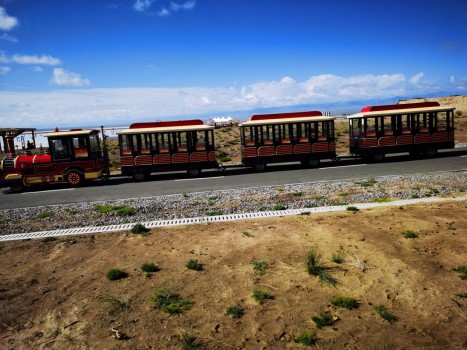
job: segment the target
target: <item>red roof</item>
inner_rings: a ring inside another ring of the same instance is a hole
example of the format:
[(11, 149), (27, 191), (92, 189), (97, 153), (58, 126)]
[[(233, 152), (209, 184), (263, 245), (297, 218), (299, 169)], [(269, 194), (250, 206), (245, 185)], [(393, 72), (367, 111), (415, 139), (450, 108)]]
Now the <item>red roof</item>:
[(418, 108), (437, 107), (441, 105), (437, 102), (422, 102), (418, 103), (401, 104), (389, 105), (369, 106), (362, 108), (361, 112), (372, 112), (377, 111), (394, 110), (405, 109)]
[(134, 123), (130, 125), (130, 129), (143, 128), (153, 128), (164, 127), (185, 126), (204, 125), (203, 121), (198, 119), (193, 119), (195, 120), (186, 120), (172, 121), (154, 122), (150, 122)]
[(306, 112), (297, 112), (283, 113), (269, 114), (253, 115), (250, 117), (250, 121), (258, 120), (279, 119), (296, 118), (300, 118), (318, 116), (322, 116), (322, 113), (318, 111), (308, 111)]

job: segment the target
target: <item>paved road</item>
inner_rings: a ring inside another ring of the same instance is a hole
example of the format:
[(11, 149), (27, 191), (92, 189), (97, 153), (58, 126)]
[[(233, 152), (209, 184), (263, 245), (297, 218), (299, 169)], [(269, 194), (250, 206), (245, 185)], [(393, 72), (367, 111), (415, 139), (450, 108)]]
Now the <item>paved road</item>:
[(380, 163), (366, 164), (353, 160), (341, 160), (337, 162), (322, 162), (320, 168), (310, 169), (302, 169), (299, 164), (271, 165), (265, 172), (255, 173), (248, 169), (237, 168), (229, 169), (223, 172), (215, 170), (203, 173), (201, 177), (193, 179), (182, 173), (153, 175), (150, 182), (136, 183), (129, 178), (116, 177), (110, 179), (106, 185), (99, 182), (83, 187), (74, 189), (61, 185), (41, 187), (22, 193), (13, 193), (3, 188), (0, 193), (0, 209), (21, 208), (27, 207), (79, 202), (121, 199), (217, 190), (225, 190), (249, 187), (268, 186), (324, 181), (375, 177), (379, 176), (436, 172), (443, 171), (467, 170), (467, 149), (457, 149), (453, 151), (439, 153), (438, 157), (430, 159), (412, 159), (407, 156), (396, 156), (388, 157), (385, 162)]

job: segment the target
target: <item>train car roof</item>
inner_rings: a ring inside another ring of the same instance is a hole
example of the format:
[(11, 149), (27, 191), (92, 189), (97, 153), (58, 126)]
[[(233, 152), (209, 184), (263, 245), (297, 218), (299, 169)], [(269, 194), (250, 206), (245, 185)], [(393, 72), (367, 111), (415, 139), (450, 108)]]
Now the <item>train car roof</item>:
[(385, 116), (397, 114), (406, 114), (424, 112), (434, 112), (439, 111), (454, 110), (456, 107), (434, 105), (428, 106), (422, 102), (421, 104), (393, 105), (399, 107), (395, 108), (389, 108), (393, 106), (376, 106), (366, 107), (361, 110), (361, 112), (351, 115), (347, 116), (347, 119), (352, 119), (366, 117), (372, 117)]
[(93, 129), (88, 129), (84, 130), (80, 129), (75, 129), (77, 130), (62, 131), (58, 131), (50, 133), (44, 134), (44, 136), (49, 138), (51, 137), (55, 137), (74, 136), (78, 136), (89, 135), (93, 133), (97, 133), (100, 131)]
[(285, 124), (291, 123), (308, 122), (323, 121), (327, 121), (334, 120), (334, 117), (320, 116), (307, 116), (309, 117), (287, 118), (269, 119), (251, 120), (244, 122), (239, 125), (240, 127), (253, 126), (262, 125)]
[(158, 133), (169, 132), (192, 131), (198, 131), (213, 130), (215, 126), (204, 125), (191, 125), (177, 126), (155, 127), (126, 129), (120, 131), (116, 133), (120, 135), (135, 134), (139, 134)]

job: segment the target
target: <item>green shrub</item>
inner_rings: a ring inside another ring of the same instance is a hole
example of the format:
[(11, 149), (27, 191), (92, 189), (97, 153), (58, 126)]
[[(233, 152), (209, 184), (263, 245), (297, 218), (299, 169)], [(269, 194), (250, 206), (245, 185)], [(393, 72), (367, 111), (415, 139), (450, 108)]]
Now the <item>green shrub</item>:
[(410, 230), (407, 230), (403, 232), (404, 237), (407, 239), (417, 238), (418, 236), (414, 231)]
[(316, 342), (316, 334), (310, 331), (304, 331), (301, 333), (293, 339), (295, 343), (299, 343), (308, 346), (314, 345)]
[(227, 156), (225, 156), (221, 158), (221, 162), (228, 162), (232, 160), (231, 157)]
[(106, 274), (106, 278), (112, 281), (117, 280), (124, 278), (125, 278), (129, 275), (126, 272), (118, 268), (111, 268)]
[(324, 266), (321, 262), (321, 256), (315, 249), (311, 249), (307, 254), (305, 261), (305, 267), (308, 273), (313, 276), (317, 277), (321, 280), (319, 281), (332, 285), (334, 288), (337, 284), (337, 280), (331, 276), (329, 272), (330, 268)]
[(458, 272), (461, 273), (459, 276), (462, 280), (467, 280), (467, 266), (463, 265), (452, 269), (452, 271)]
[(241, 306), (237, 305), (235, 306), (230, 306), (226, 308), (226, 312), (227, 314), (232, 316), (232, 318), (239, 318), (243, 316), (244, 314), (244, 310)]
[(340, 264), (344, 262), (344, 260), (342, 256), (339, 252), (333, 252), (330, 260), (335, 263)]
[(108, 204), (102, 204), (104, 205), (99, 204), (95, 204), (93, 207), (94, 210), (99, 212), (102, 213), (107, 213), (113, 210), (113, 206), (112, 206)]
[(129, 302), (124, 300), (118, 299), (119, 298), (113, 296), (109, 296), (105, 301), (107, 304), (109, 308), (109, 314), (114, 315), (115, 315), (129, 308)]
[(339, 296), (331, 299), (331, 304), (339, 308), (344, 308), (350, 310), (357, 308), (359, 304), (357, 300), (351, 297), (345, 297)]
[(154, 307), (158, 308), (162, 311), (172, 315), (173, 314), (180, 314), (189, 309), (193, 303), (180, 297), (180, 296), (172, 291), (163, 285), (158, 287), (155, 292), (150, 299)]
[(295, 192), (294, 191), (293, 196), (298, 197), (300, 197), (304, 194), (301, 192)]
[(253, 269), (257, 275), (264, 275), (269, 267), (269, 265), (266, 261), (262, 260), (254, 260), (252, 263)]
[(41, 219), (43, 219), (51, 217), (55, 215), (56, 214), (52, 211), (45, 211), (43, 212), (42, 212), (37, 216)]
[(279, 204), (275, 205), (272, 209), (272, 210), (277, 211), (281, 210), (285, 210), (286, 208), (285, 206), (281, 204)]
[(358, 212), (359, 210), (357, 207), (353, 206), (349, 206), (345, 209), (348, 211), (354, 212)]
[(159, 266), (157, 264), (151, 263), (145, 263), (141, 265), (141, 270), (146, 273), (156, 272), (160, 270)]
[(271, 294), (264, 291), (258, 289), (254, 289), (251, 296), (252, 296), (253, 299), (260, 304), (263, 304), (264, 301), (268, 299), (270, 300), (274, 299), (274, 296)]
[(131, 228), (130, 232), (133, 234), (140, 234), (144, 236), (145, 235), (149, 232), (149, 228), (148, 230), (143, 224), (139, 223), (137, 223)]
[(40, 242), (45, 243), (50, 242), (57, 241), (57, 238), (56, 237), (48, 236), (50, 237), (45, 237), (40, 239)]
[(181, 337), (181, 344), (182, 350), (194, 350), (199, 348), (199, 344), (197, 342), (198, 338), (195, 336), (189, 333), (184, 333)]
[(203, 269), (202, 264), (198, 263), (198, 261), (194, 259), (190, 259), (186, 264), (186, 267), (191, 270), (200, 271)]
[(132, 207), (122, 206), (115, 206), (113, 210), (115, 211), (118, 216), (132, 216), (136, 213), (136, 209)]
[(323, 312), (318, 315), (314, 316), (311, 317), (312, 321), (315, 323), (318, 328), (321, 328), (325, 326), (330, 326), (334, 324), (335, 322), (332, 317), (332, 316), (324, 312)]
[(205, 213), (209, 216), (218, 216), (223, 215), (223, 211), (219, 210), (214, 210), (216, 211), (212, 211)]
[(397, 321), (398, 320), (397, 316), (396, 316), (388, 311), (386, 309), (383, 305), (378, 305), (374, 307), (374, 309), (382, 318), (390, 323), (393, 323)]

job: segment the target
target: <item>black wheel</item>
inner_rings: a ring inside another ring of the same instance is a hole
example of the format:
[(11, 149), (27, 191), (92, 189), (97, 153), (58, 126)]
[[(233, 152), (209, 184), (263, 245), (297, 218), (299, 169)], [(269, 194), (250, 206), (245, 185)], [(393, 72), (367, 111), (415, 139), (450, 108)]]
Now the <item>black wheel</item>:
[(139, 182), (146, 181), (148, 179), (149, 175), (148, 173), (141, 170), (142, 171), (137, 171), (133, 176), (134, 181)]
[(24, 187), (22, 184), (18, 184), (20, 185), (16, 185), (10, 186), (10, 190), (13, 192), (18, 193), (23, 191)]
[(67, 183), (72, 187), (77, 187), (81, 185), (83, 181), (83, 177), (82, 176), (79, 172), (75, 170), (72, 170), (67, 173), (65, 178), (66, 178)]
[(384, 161), (385, 155), (382, 153), (377, 153), (372, 156), (372, 161), (377, 162), (381, 162), (383, 159)]
[(303, 166), (307, 168), (313, 168), (318, 166), (319, 164), (319, 159), (309, 159), (305, 160), (301, 160), (302, 167)]
[(192, 168), (191, 168), (187, 170), (188, 175), (191, 177), (198, 177), (200, 175), (201, 171), (200, 169)]
[(428, 158), (434, 157), (437, 153), (437, 150), (435, 149), (429, 149), (424, 152), (424, 156)]
[(260, 162), (258, 162), (253, 165), (254, 172), (255, 171), (260, 172), (265, 170), (266, 166), (266, 163)]

